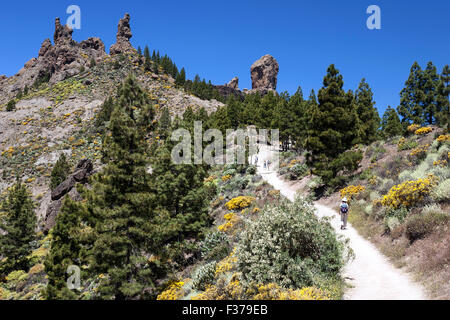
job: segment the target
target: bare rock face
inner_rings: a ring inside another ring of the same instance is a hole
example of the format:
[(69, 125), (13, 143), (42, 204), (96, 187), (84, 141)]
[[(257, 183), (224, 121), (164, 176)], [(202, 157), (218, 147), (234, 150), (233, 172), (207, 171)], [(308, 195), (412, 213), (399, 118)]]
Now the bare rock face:
[(116, 43), (110, 47), (110, 54), (113, 55), (124, 53), (134, 50), (129, 40), (132, 36), (130, 24), (130, 16), (127, 12), (124, 17), (124, 18), (120, 19), (118, 26), (118, 30), (117, 34)]
[(52, 45), (50, 39), (45, 39), (42, 44), (37, 58), (33, 58), (26, 63), (24, 67), (13, 77), (13, 81), (5, 81), (4, 85), (0, 86), (0, 97), (7, 99), (13, 94), (26, 86), (31, 87), (37, 79), (44, 77), (48, 78), (50, 83), (55, 83), (66, 79), (79, 73), (81, 67), (89, 68), (92, 59), (98, 62), (106, 56), (105, 48), (103, 42), (98, 38), (90, 38), (80, 43), (78, 43), (72, 39), (73, 30), (66, 26), (61, 25), (59, 17), (55, 21), (54, 44)]
[(64, 26), (61, 25), (59, 17), (58, 19), (57, 17), (55, 21), (55, 25), (54, 40), (55, 46), (66, 44), (70, 44), (73, 42), (72, 37), (73, 30), (66, 25)]
[(275, 91), (277, 86), (277, 77), (279, 70), (279, 65), (275, 58), (270, 55), (265, 55), (255, 62), (251, 67), (252, 89), (256, 91), (268, 91), (272, 90)]
[(239, 90), (238, 83), (239, 83), (239, 79), (240, 78), (236, 77), (231, 80), (231, 81), (226, 84), (226, 86), (235, 90)]

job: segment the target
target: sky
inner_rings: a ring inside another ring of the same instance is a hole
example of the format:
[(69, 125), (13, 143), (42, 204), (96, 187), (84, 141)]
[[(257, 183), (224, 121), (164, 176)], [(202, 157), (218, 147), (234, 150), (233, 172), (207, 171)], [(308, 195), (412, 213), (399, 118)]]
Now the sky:
[[(374, 92), (374, 99), (381, 116), (388, 105), (397, 107), (400, 99), (399, 94), (408, 76), (411, 65), (416, 60), (424, 69), (428, 61), (432, 61), (440, 73), (445, 64), (450, 64), (450, 18), (450, 0), (430, 0), (426, 1), (410, 0), (345, 0), (341, 1), (327, 0), (305, 1), (228, 0), (152, 1), (59, 0), (55, 1), (2, 1), (0, 15), (0, 74), (11, 76), (18, 72), (29, 59), (37, 56), (41, 43), (47, 38), (53, 40), (54, 20), (58, 16), (64, 24), (70, 15), (66, 13), (68, 5), (78, 5), (81, 10), (81, 29), (74, 31), (73, 37), (77, 42), (92, 37), (101, 37), (108, 52), (116, 37), (118, 20), (127, 12), (131, 14), (132, 42), (135, 47), (148, 45), (151, 51), (155, 49), (170, 56), (180, 69), (185, 66), (189, 79), (197, 74), (216, 84), (224, 84), (238, 75), (240, 88), (251, 88), (250, 66), (264, 54), (270, 54), (276, 58), (280, 66), (277, 90), (293, 94), (300, 85), (307, 99), (312, 88), (317, 92), (321, 86), (328, 66), (333, 63), (344, 76), (344, 89), (356, 90), (361, 79), (365, 78)], [(370, 5), (378, 5), (381, 11), (381, 30), (368, 30), (366, 23), (370, 15), (365, 12)]]

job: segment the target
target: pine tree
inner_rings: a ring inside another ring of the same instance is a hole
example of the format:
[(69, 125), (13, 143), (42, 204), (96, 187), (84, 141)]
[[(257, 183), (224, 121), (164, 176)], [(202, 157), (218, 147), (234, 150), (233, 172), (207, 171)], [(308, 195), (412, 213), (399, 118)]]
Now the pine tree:
[[(157, 287), (156, 280), (163, 276), (165, 267), (163, 249), (163, 243), (172, 237), (176, 228), (165, 210), (156, 210), (155, 207), (158, 202), (152, 187), (152, 176), (146, 171), (149, 165), (145, 142), (146, 126), (153, 117), (153, 110), (144, 91), (139, 86), (135, 78), (131, 76), (125, 80), (119, 91), (118, 99), (111, 117), (102, 151), (106, 165), (103, 171), (94, 177), (92, 191), (86, 194), (86, 203), (88, 212), (97, 236), (92, 252), (94, 263), (93, 270), (98, 273), (107, 273), (108, 277), (98, 289), (102, 299), (125, 299), (155, 297)], [(159, 257), (149, 262), (146, 253)]]
[(150, 71), (152, 68), (152, 64), (150, 55), (148, 46), (146, 46), (144, 50), (144, 68), (146, 71)]
[(309, 152), (307, 161), (311, 167), (315, 167), (315, 172), (323, 178), (326, 183), (333, 183), (338, 172), (344, 169), (349, 170), (354, 169), (360, 156), (345, 152), (349, 149), (357, 142), (359, 137), (358, 133), (359, 127), (353, 95), (350, 90), (347, 94), (343, 89), (343, 78), (333, 64), (329, 66), (323, 82), (323, 87), (319, 91), (318, 97), (319, 105), (311, 105), (309, 110), (310, 114), (308, 137), (305, 144), (306, 148)]
[(164, 107), (162, 111), (162, 113), (161, 117), (159, 121), (159, 126), (160, 136), (164, 139), (166, 139), (168, 136), (169, 131), (171, 124), (171, 118), (169, 110), (167, 107)]
[(138, 46), (138, 49), (137, 52), (140, 59), (142, 56), (142, 50), (140, 46)]
[(402, 116), (402, 123), (405, 128), (412, 122), (418, 124), (423, 124), (423, 103), (424, 99), (423, 84), (423, 72), (420, 66), (416, 61), (413, 65), (411, 68), (409, 77), (405, 83), (405, 88), (400, 92), (401, 100), (400, 105), (397, 110), (398, 114)]
[(365, 144), (369, 144), (373, 142), (377, 139), (378, 131), (380, 124), (380, 118), (377, 109), (374, 107), (375, 103), (373, 100), (373, 94), (370, 88), (365, 79), (362, 79), (357, 90), (355, 94), (356, 111), (358, 116), (361, 129), (361, 143)]
[(435, 67), (432, 62), (428, 62), (427, 66), (423, 73), (423, 86), (422, 90), (424, 95), (423, 98), (423, 122), (426, 124), (436, 124), (436, 117), (440, 111), (441, 107), (439, 103), (439, 88), (441, 84), (441, 80), (439, 76)]
[(175, 80), (176, 85), (183, 86), (185, 84), (186, 80), (186, 73), (184, 67), (183, 67), (179, 73)]
[(444, 127), (448, 129), (450, 122), (450, 85), (449, 87), (450, 79), (450, 69), (449, 65), (445, 65), (443, 69), (442, 73), (440, 77), (440, 84), (438, 88), (438, 105), (439, 110), (436, 116), (436, 120), (439, 125)]
[(284, 151), (287, 151), (290, 138), (292, 134), (293, 115), (288, 108), (289, 95), (286, 91), (280, 95), (280, 98), (274, 107), (272, 119), (270, 128), (279, 130), (279, 138), (282, 145)]
[(382, 135), (386, 138), (394, 137), (402, 134), (403, 130), (403, 128), (397, 113), (395, 109), (388, 106), (388, 107), (383, 115), (383, 117), (381, 123), (382, 130), (381, 131)]
[(69, 266), (74, 265), (81, 266), (87, 264), (87, 251), (94, 240), (88, 237), (83, 239), (82, 234), (89, 234), (92, 238), (92, 233), (81, 232), (87, 228), (82, 224), (82, 218), (85, 213), (83, 209), (82, 205), (70, 199), (70, 197), (66, 197), (61, 208), (60, 212), (56, 218), (56, 223), (52, 233), (51, 249), (45, 261), (45, 270), (48, 277), (48, 284), (45, 291), (46, 300), (67, 300), (78, 299), (79, 292), (75, 291), (69, 290), (67, 286), (67, 271)]
[(70, 166), (67, 161), (67, 157), (66, 157), (65, 153), (62, 153), (59, 158), (51, 172), (50, 185), (50, 189), (53, 190), (61, 184), (68, 176), (70, 172)]
[(34, 205), (29, 192), (24, 184), (18, 178), (16, 184), (9, 189), (6, 199), (0, 204), (0, 231), (0, 256), (3, 256), (3, 260), (0, 261), (0, 276), (5, 276), (14, 270), (22, 270), (27, 271), (30, 266), (27, 256), (30, 254), (33, 248), (33, 241), (35, 240), (36, 218), (34, 210)]

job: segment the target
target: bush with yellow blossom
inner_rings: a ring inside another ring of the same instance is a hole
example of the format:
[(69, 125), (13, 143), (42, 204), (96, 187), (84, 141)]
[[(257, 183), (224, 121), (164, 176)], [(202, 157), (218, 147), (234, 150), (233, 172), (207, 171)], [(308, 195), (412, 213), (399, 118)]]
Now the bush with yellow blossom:
[(184, 296), (184, 291), (182, 288), (184, 285), (188, 280), (183, 280), (185, 281), (174, 281), (170, 282), (166, 290), (161, 293), (161, 294), (157, 296), (157, 300), (177, 300)]
[(226, 206), (228, 210), (234, 210), (246, 208), (250, 206), (252, 202), (256, 200), (254, 197), (246, 196), (240, 196), (235, 198), (234, 198), (226, 203), (225, 206)]
[(360, 185), (354, 186), (354, 184), (340, 190), (340, 194), (341, 198), (347, 197), (349, 201), (353, 198), (354, 198), (361, 192), (365, 191), (366, 188), (365, 187)]
[(432, 128), (430, 127), (424, 127), (420, 128), (416, 130), (415, 129), (415, 134), (418, 135), (422, 135), (427, 134), (431, 132), (432, 132)]
[(384, 206), (393, 208), (397, 208), (401, 206), (407, 207), (411, 207), (418, 203), (422, 202), (431, 192), (436, 185), (438, 180), (434, 175), (431, 174), (426, 178), (413, 181), (406, 181), (398, 185), (392, 187), (388, 193), (381, 198), (378, 202)]

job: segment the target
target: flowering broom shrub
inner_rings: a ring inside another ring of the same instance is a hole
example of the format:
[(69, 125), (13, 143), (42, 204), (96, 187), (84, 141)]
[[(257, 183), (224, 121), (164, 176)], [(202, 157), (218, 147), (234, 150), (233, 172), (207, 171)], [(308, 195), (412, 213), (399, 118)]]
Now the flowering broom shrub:
[(364, 186), (358, 185), (359, 186), (350, 185), (345, 188), (340, 190), (340, 194), (341, 198), (347, 197), (349, 201), (353, 198), (355, 197), (361, 192), (365, 191), (366, 188)]
[(411, 207), (423, 201), (425, 197), (429, 196), (431, 192), (437, 183), (437, 178), (431, 174), (426, 178), (413, 181), (406, 181), (398, 185), (393, 186), (390, 190), (387, 195), (383, 196), (380, 200), (381, 205), (389, 207), (396, 208), (403, 206), (407, 208)]
[(225, 204), (229, 211), (230, 210), (242, 209), (250, 206), (253, 201), (255, 201), (255, 199), (254, 197), (246, 196), (241, 196), (234, 198)]
[(420, 125), (416, 124), (413, 124), (407, 127), (408, 132), (412, 132), (411, 133), (416, 131), (416, 130), (420, 129)]
[(432, 128), (430, 127), (422, 127), (424, 128), (420, 128), (415, 131), (416, 136), (417, 135), (422, 135), (427, 134), (431, 132), (432, 132)]
[(307, 287), (300, 289), (295, 290), (291, 289), (285, 289), (274, 283), (270, 283), (266, 285), (259, 285), (255, 287), (257, 292), (252, 298), (252, 300), (330, 300), (329, 296), (322, 290), (318, 288), (314, 287)]
[(184, 292), (182, 288), (187, 281), (173, 281), (171, 282), (170, 282), (166, 290), (164, 291), (159, 295), (158, 294), (157, 300), (177, 300), (181, 298), (184, 294)]

